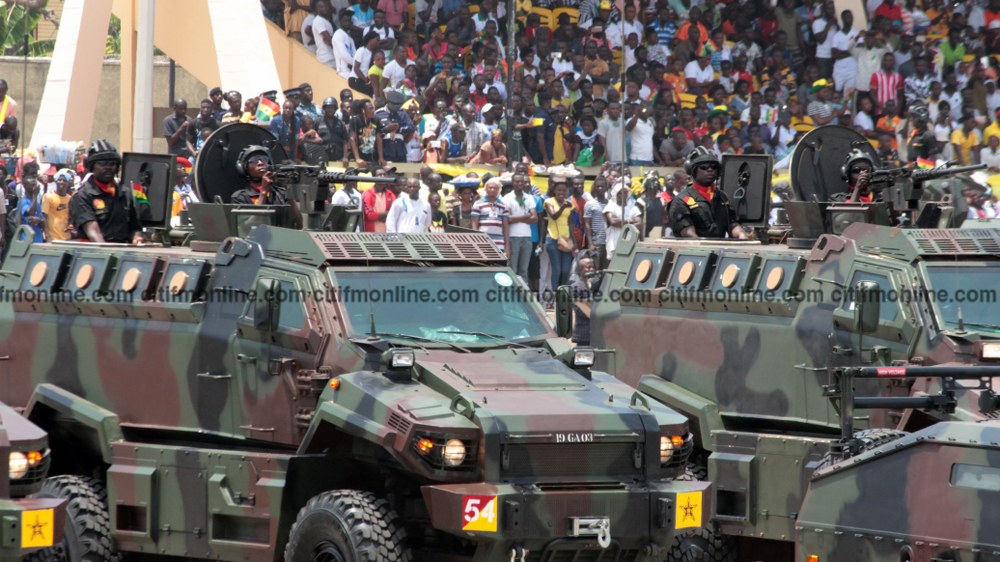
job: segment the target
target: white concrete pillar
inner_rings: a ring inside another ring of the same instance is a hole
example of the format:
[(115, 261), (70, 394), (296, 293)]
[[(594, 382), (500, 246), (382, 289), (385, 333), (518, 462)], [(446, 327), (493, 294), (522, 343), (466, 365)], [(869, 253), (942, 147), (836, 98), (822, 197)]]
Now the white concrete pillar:
[(135, 86), (133, 92), (134, 107), (133, 120), (133, 136), (134, 140), (132, 150), (139, 152), (150, 152), (152, 147), (153, 129), (152, 117), (153, 113), (152, 91), (153, 87), (153, 63), (155, 20), (155, 6), (156, 0), (137, 0), (136, 21), (137, 41), (135, 66)]
[(206, 84), (210, 87), (219, 85), (226, 91), (235, 89), (243, 93), (245, 99), (273, 89), (281, 91), (282, 87), (263, 13), (260, 9), (249, 9), (246, 0), (208, 0), (208, 5), (220, 76), (221, 84)]

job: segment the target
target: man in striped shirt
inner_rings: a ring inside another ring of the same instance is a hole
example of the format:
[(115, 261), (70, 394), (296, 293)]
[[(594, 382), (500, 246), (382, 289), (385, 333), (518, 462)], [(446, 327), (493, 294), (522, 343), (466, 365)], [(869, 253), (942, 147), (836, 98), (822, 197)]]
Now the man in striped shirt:
[(895, 69), (895, 57), (893, 53), (886, 53), (882, 56), (881, 69), (875, 72), (872, 76), (870, 84), (870, 90), (876, 102), (876, 111), (881, 112), (889, 100), (898, 99), (902, 99), (903, 84), (904, 84), (902, 76)]
[(474, 203), (472, 209), (472, 228), (488, 234), (501, 251), (506, 251), (509, 246), (509, 222), (510, 214), (508, 209), (499, 196), (502, 186), (500, 178), (492, 178), (485, 183), (486, 195)]

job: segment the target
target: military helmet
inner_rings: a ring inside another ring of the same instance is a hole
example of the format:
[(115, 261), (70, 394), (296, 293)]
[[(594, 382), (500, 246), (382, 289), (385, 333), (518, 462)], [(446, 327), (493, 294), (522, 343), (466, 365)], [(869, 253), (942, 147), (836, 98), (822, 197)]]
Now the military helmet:
[(239, 175), (244, 178), (249, 178), (249, 172), (248, 159), (254, 154), (262, 153), (269, 158), (271, 157), (270, 151), (266, 147), (259, 145), (248, 145), (238, 155), (235, 165), (236, 170)]
[(841, 176), (844, 181), (850, 182), (850, 168), (855, 162), (863, 160), (868, 162), (874, 169), (875, 163), (871, 155), (859, 148), (854, 148), (849, 152), (845, 161), (841, 168)]
[(85, 168), (90, 171), (93, 171), (93, 165), (99, 161), (113, 161), (120, 165), (122, 161), (121, 156), (113, 145), (105, 139), (99, 139), (91, 144), (87, 152), (84, 163)]
[(334, 97), (330, 96), (325, 98), (322, 103), (322, 107), (327, 107), (332, 106), (336, 107), (338, 105)]
[(697, 146), (688, 156), (684, 164), (684, 169), (687, 174), (693, 176), (694, 171), (699, 165), (706, 164), (713, 164), (717, 167), (722, 167), (715, 154), (705, 147)]
[(921, 103), (917, 103), (910, 107), (910, 115), (915, 119), (921, 119), (926, 121), (930, 119), (929, 110), (927, 106)]

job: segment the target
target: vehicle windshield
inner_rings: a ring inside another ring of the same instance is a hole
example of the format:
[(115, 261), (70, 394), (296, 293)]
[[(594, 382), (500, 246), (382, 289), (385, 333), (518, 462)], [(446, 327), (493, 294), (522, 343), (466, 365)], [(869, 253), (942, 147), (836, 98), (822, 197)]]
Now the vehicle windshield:
[(518, 342), (551, 335), (545, 319), (529, 301), (529, 295), (508, 271), (482, 268), (471, 271), (439, 271), (423, 269), (419, 271), (336, 271), (337, 298), (345, 307), (353, 337), (369, 336), (373, 314), (376, 331), (388, 338), (411, 336), (421, 345), (433, 345), (433, 340), (452, 343), (501, 345), (508, 340)]
[(962, 266), (931, 266), (927, 267), (931, 296), (939, 325), (943, 329), (956, 329), (959, 325), (959, 316), (966, 329), (977, 331), (991, 331), (1000, 332), (1000, 304), (997, 299), (998, 293), (996, 281), (1000, 275), (1000, 265), (970, 264)]

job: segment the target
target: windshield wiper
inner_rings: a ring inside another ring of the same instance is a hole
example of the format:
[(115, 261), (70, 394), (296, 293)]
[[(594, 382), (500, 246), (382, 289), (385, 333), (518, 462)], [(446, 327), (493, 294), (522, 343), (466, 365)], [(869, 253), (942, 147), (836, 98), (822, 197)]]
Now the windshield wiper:
[(953, 324), (961, 326), (976, 327), (1000, 331), (1000, 325), (987, 323), (970, 322), (968, 321), (946, 320), (946, 323)]
[[(468, 353), (472, 352), (468, 349), (451, 342), (410, 334), (386, 332), (372, 332), (375, 336), (409, 340), (437, 344), (445, 344), (456, 350)], [(425, 352), (425, 348), (418, 346)]]
[(499, 341), (519, 346), (525, 348), (529, 348), (530, 346), (512, 340), (506, 337), (500, 335), (483, 332), (460, 330), (438, 330), (437, 333), (443, 333), (469, 335), (479, 337), (490, 338)]

